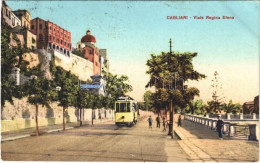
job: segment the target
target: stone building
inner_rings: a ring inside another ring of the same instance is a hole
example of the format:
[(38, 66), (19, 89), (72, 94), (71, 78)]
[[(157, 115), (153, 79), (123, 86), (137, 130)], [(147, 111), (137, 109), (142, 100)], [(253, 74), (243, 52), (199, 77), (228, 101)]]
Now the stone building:
[(35, 49), (37, 47), (36, 42), (36, 35), (35, 35), (32, 33), (26, 28), (19, 26), (17, 26), (13, 28), (12, 31), (13, 32), (20, 35), (23, 35), (24, 41), (24, 45), (25, 43), (24, 47), (26, 47), (30, 49)]
[(101, 49), (99, 50), (100, 54), (100, 66), (101, 64), (100, 69), (100, 71), (102, 76), (107, 75), (107, 74), (109, 71), (109, 63), (107, 55), (107, 49)]
[(254, 108), (257, 114), (258, 112), (259, 114), (259, 95), (255, 97), (254, 100)]
[(6, 3), (5, 1), (2, 1), (1, 16), (1, 23), (6, 24), (12, 28), (14, 28), (16, 26), (21, 26), (21, 21), (12, 11)]
[(16, 10), (18, 11), (13, 11), (13, 12), (21, 21), (21, 26), (28, 29), (29, 30), (30, 30), (31, 24), (31, 16), (29, 12), (30, 11), (24, 10)]
[(245, 102), (243, 105), (243, 113), (245, 114), (254, 113), (254, 101), (247, 101), (249, 102)]
[(93, 75), (92, 77), (91, 75), (92, 83), (93, 84), (83, 84), (82, 83), (81, 88), (87, 90), (96, 95), (100, 95), (105, 96), (106, 94), (106, 81), (102, 79), (102, 76), (100, 75)]
[(71, 50), (71, 34), (70, 32), (55, 24), (49, 21), (50, 20), (46, 21), (37, 17), (36, 19), (31, 20), (31, 32), (36, 35), (37, 41), (37, 48), (40, 49), (44, 49), (49, 50), (47, 49), (52, 49), (67, 56), (70, 56)]
[(92, 62), (93, 64), (93, 75), (101, 75), (101, 70), (99, 50), (96, 45), (96, 40), (94, 36), (92, 35), (91, 34), (90, 30), (88, 30), (85, 36), (82, 37), (81, 41), (77, 43), (77, 49), (80, 49), (84, 56), (84, 58)]

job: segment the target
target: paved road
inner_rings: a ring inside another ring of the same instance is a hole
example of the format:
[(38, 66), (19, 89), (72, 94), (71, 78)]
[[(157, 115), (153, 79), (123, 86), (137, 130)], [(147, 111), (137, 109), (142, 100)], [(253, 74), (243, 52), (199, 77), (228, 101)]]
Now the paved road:
[(145, 117), (139, 121), (137, 125), (131, 128), (124, 127), (120, 128), (117, 128), (112, 121), (101, 124), (97, 124), (93, 126), (89, 125), (65, 131), (66, 132), (56, 132), (43, 135), (39, 137), (30, 137), (2, 143), (1, 147), (2, 151), (1, 155), (3, 160), (18, 161), (28, 161), (26, 160), (35, 161), (139, 161), (137, 162), (144, 161), (189, 161), (189, 158), (182, 149), (176, 140), (171, 140), (161, 129), (157, 128), (149, 129), (146, 119)]

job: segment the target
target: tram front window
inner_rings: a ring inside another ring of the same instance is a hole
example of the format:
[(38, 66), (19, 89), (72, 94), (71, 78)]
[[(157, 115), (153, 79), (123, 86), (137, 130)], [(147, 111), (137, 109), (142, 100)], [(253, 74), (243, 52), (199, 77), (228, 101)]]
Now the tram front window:
[(127, 103), (127, 112), (130, 112), (130, 103)]
[(126, 112), (126, 103), (120, 103), (120, 112)]
[(116, 103), (116, 112), (119, 112), (119, 103)]

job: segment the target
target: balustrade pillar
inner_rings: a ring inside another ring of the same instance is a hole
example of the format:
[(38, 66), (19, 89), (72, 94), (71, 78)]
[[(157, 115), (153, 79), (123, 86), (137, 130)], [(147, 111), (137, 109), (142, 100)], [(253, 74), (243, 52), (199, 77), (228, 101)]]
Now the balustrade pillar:
[(240, 119), (243, 119), (243, 113), (240, 113)]
[(256, 119), (256, 113), (253, 113), (253, 119)]
[(231, 119), (230, 114), (231, 113), (227, 113), (227, 119)]
[(235, 128), (236, 124), (237, 123), (230, 123), (229, 126), (229, 131), (228, 135), (229, 137), (234, 135), (236, 132)]
[(248, 125), (249, 127), (249, 135), (248, 140), (257, 140), (256, 137), (256, 124), (250, 124)]

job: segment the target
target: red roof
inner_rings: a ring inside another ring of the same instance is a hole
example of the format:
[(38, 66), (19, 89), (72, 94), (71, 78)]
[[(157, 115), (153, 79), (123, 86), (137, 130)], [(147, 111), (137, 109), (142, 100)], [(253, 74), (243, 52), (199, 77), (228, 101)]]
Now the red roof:
[(94, 36), (90, 34), (90, 31), (88, 30), (86, 35), (82, 37), (81, 41), (82, 43), (87, 42), (92, 42), (96, 43), (96, 40)]

